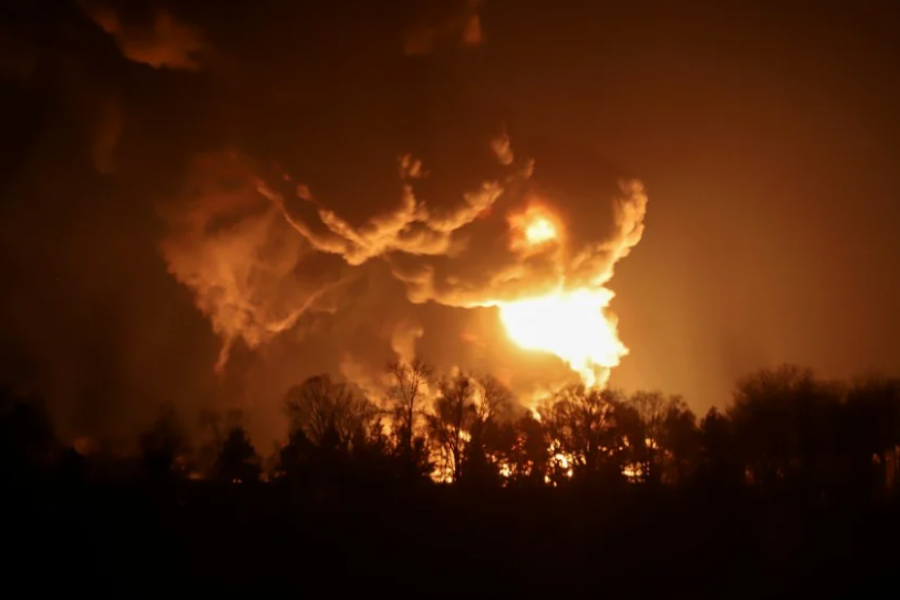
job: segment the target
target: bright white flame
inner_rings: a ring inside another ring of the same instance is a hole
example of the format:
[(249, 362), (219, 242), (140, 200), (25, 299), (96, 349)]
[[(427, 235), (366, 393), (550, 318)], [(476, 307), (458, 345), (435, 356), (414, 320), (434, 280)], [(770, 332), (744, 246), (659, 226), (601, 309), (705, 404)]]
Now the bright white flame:
[(533, 245), (542, 243), (553, 239), (557, 237), (556, 229), (552, 222), (545, 218), (537, 218), (528, 225), (525, 229), (525, 236), (528, 243)]
[(552, 212), (541, 206), (531, 206), (523, 212), (511, 214), (508, 218), (511, 230), (510, 249), (526, 255), (545, 251), (549, 248), (555, 248), (559, 245), (551, 245), (550, 242), (562, 242), (560, 224)]
[(580, 375), (587, 386), (604, 385), (610, 368), (618, 365), (621, 357), (627, 354), (628, 350), (618, 338), (615, 320), (605, 315), (604, 310), (614, 296), (613, 291), (603, 288), (563, 292), (499, 304), (501, 320), (512, 340), (525, 349), (551, 352), (564, 360)]

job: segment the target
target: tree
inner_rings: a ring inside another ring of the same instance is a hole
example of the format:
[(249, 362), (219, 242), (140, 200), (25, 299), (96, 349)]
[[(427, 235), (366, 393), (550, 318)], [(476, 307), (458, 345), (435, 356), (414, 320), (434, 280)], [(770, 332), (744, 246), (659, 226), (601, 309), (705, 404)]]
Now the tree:
[(429, 428), (432, 440), (436, 445), (441, 455), (443, 472), (446, 478), (458, 482), (462, 474), (463, 460), (463, 451), (466, 441), (470, 436), (470, 427), (476, 416), (475, 394), (476, 390), (471, 377), (462, 372), (452, 377), (443, 379), (439, 385), (439, 395), (434, 404), (434, 414), (428, 415)]
[(619, 400), (619, 394), (611, 390), (588, 389), (583, 385), (575, 385), (561, 390), (550, 401), (539, 410), (552, 444), (550, 477), (555, 481), (562, 481), (563, 477), (581, 475), (591, 478), (617, 478), (621, 476), (621, 466), (617, 458), (623, 442), (615, 425), (615, 407)]
[(139, 443), (145, 468), (150, 476), (155, 479), (165, 479), (171, 476), (176, 471), (183, 472), (183, 465), (177, 463), (178, 459), (183, 458), (188, 449), (187, 438), (185, 433), (178, 420), (173, 406), (165, 405), (160, 408), (159, 414), (151, 428), (140, 436)]
[(314, 480), (318, 485), (351, 482), (371, 471), (383, 469), (386, 444), (378, 409), (354, 388), (342, 382), (333, 382), (327, 374), (308, 378), (304, 383), (290, 390), (285, 400), (285, 409), (290, 419), (290, 432), (288, 442), (279, 452), (278, 477), (294, 481)]
[(473, 413), (469, 425), (469, 439), (465, 446), (462, 457), (461, 481), (484, 484), (499, 484), (500, 471), (498, 463), (506, 452), (508, 443), (513, 442), (502, 435), (500, 420), (508, 415), (512, 402), (512, 394), (501, 382), (492, 376), (486, 375), (478, 378), (475, 382), (476, 391), (474, 395)]
[[(871, 491), (885, 481), (885, 476), (896, 476), (898, 454), (896, 449), (900, 442), (900, 379), (870, 376), (853, 381), (847, 392), (843, 413), (840, 441), (843, 456), (842, 465), (846, 470), (846, 477), (857, 489)], [(886, 466), (896, 471), (890, 475), (885, 470)]]
[(430, 471), (431, 467), (428, 458), (427, 441), (423, 435), (418, 434), (419, 424), (424, 415), (424, 405), (429, 384), (433, 375), (433, 369), (421, 360), (415, 359), (410, 364), (398, 361), (389, 363), (387, 370), (393, 381), (387, 396), (393, 436), (396, 442), (397, 456), (401, 463), (401, 468), (405, 475), (417, 478)]
[(770, 488), (789, 484), (809, 490), (835, 477), (836, 441), (839, 437), (840, 406), (842, 393), (839, 386), (816, 379), (811, 370), (788, 365), (774, 369), (763, 369), (740, 380), (734, 394), (734, 402), (729, 412), (734, 428), (737, 445), (742, 454), (743, 461), (757, 483)]
[(639, 474), (644, 481), (653, 483), (685, 481), (694, 462), (698, 442), (695, 416), (680, 396), (665, 397), (661, 392), (637, 391), (631, 397), (620, 414), (620, 424), (627, 439), (631, 458), (639, 467)]
[(240, 427), (243, 420), (243, 411), (239, 409), (231, 409), (223, 413), (217, 410), (201, 409), (197, 419), (198, 430), (195, 435), (198, 446), (196, 453), (197, 466), (201, 471), (215, 475), (217, 469), (216, 464), (227, 435), (235, 428)]
[(680, 396), (670, 396), (667, 406), (663, 427), (663, 433), (661, 439), (661, 445), (665, 451), (666, 470), (662, 475), (671, 482), (678, 483), (687, 481), (692, 474), (696, 464), (697, 454), (699, 450), (699, 435), (695, 415)]
[(375, 407), (344, 382), (333, 382), (327, 374), (311, 377), (289, 391), (285, 399), (285, 409), (289, 418), (291, 431), (302, 430), (309, 440), (320, 446), (328, 434), (334, 434), (339, 445), (348, 445), (357, 429), (361, 427), (366, 428), (376, 417)]
[(483, 375), (477, 379), (477, 385), (479, 389), (475, 405), (477, 421), (483, 423), (494, 421), (503, 416), (507, 415), (512, 406), (513, 396), (509, 389), (501, 382), (491, 375)]
[(661, 480), (662, 463), (661, 456), (661, 445), (664, 432), (665, 418), (667, 410), (667, 403), (665, 397), (659, 392), (638, 391), (633, 394), (629, 401), (630, 405), (638, 419), (636, 433), (633, 438), (629, 438), (630, 445), (640, 465), (640, 472), (645, 481), (657, 483)]
[(215, 470), (218, 479), (228, 482), (243, 483), (250, 483), (259, 481), (261, 471), (260, 460), (244, 428), (240, 426), (234, 426), (227, 434), (222, 444), (217, 458)]
[(279, 450), (278, 459), (277, 477), (295, 482), (304, 480), (311, 474), (313, 462), (315, 458), (316, 447), (301, 427), (291, 431), (287, 443)]
[(734, 489), (742, 484), (744, 478), (743, 467), (738, 456), (732, 424), (729, 418), (713, 407), (707, 413), (701, 421), (698, 432), (699, 444), (697, 459), (697, 474), (701, 481), (713, 487), (723, 489)]
[(534, 417), (531, 411), (528, 411), (514, 423), (504, 423), (500, 430), (501, 445), (505, 450), (508, 463), (511, 471), (510, 476), (513, 481), (532, 485), (541, 485), (545, 483), (549, 456), (549, 441), (543, 423)]

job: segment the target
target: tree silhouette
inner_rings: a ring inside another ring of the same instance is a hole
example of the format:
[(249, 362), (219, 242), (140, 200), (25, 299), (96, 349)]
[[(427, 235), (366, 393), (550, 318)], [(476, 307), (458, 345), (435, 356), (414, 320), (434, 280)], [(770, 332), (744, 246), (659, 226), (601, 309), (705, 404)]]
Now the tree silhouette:
[(628, 440), (631, 453), (635, 461), (639, 466), (638, 472), (643, 480), (652, 483), (659, 483), (661, 479), (662, 464), (661, 455), (662, 450), (661, 446), (666, 410), (666, 398), (659, 392), (637, 391), (627, 401), (628, 408), (632, 411), (629, 418)]
[[(626, 405), (633, 411), (628, 417), (627, 435), (632, 456), (639, 465), (642, 478), (648, 482), (658, 484), (665, 478), (670, 481), (686, 480), (698, 445), (695, 417), (681, 397), (677, 396), (666, 397), (660, 392), (639, 391), (632, 395)], [(620, 417), (620, 423), (624, 428), (626, 420), (624, 413)]]
[(184, 474), (184, 464), (178, 464), (177, 460), (184, 457), (188, 449), (187, 437), (177, 418), (174, 408), (170, 405), (165, 405), (160, 408), (159, 415), (150, 429), (141, 435), (139, 441), (144, 467), (152, 479), (164, 480), (175, 474)]
[(552, 398), (551, 402), (541, 407), (540, 413), (551, 441), (555, 447), (558, 458), (554, 460), (554, 450), (551, 450), (550, 478), (559, 484), (571, 475), (591, 479), (621, 476), (620, 451), (622, 444), (621, 436), (616, 427), (615, 407), (619, 400), (619, 394), (611, 390), (587, 389), (581, 384), (563, 389)]
[(475, 383), (476, 391), (474, 397), (473, 413), (469, 421), (469, 430), (470, 438), (464, 448), (462, 458), (461, 481), (473, 484), (489, 485), (499, 483), (500, 473), (500, 461), (509, 454), (508, 445), (512, 445), (513, 440), (502, 435), (501, 419), (508, 418), (512, 403), (512, 394), (500, 381), (489, 375), (479, 377)]
[[(597, 592), (596, 580), (607, 590), (647, 590), (632, 583), (636, 572), (684, 573), (700, 558), (713, 566), (699, 578), (699, 597), (742, 573), (743, 565), (757, 563), (798, 589), (840, 565), (853, 565), (846, 580), (879, 582), (878, 573), (892, 573), (894, 554), (882, 552), (897, 531), (898, 516), (894, 485), (900, 442), (900, 380), (870, 376), (845, 386), (818, 379), (808, 370), (788, 366), (758, 371), (739, 381), (729, 410), (711, 409), (699, 423), (683, 399), (656, 392), (622, 393), (576, 386), (566, 387), (542, 405), (537, 415), (514, 405), (512, 394), (496, 378), (459, 373), (441, 381), (431, 411), (426, 413), (420, 389), (412, 405), (414, 436), (402, 434), (391, 419), (409, 419), (408, 403), (389, 400), (388, 410), (378, 410), (352, 386), (319, 375), (292, 389), (284, 403), (291, 425), (287, 442), (278, 451), (272, 484), (226, 487), (260, 479), (260, 461), (237, 413), (202, 413), (199, 430), (218, 443), (208, 482), (155, 486), (147, 502), (146, 489), (129, 484), (135, 463), (117, 453), (61, 451), (41, 405), (8, 395), (0, 403), (0, 446), (5, 468), (14, 463), (28, 477), (9, 487), (22, 495), (9, 521), (22, 521), (22, 539), (45, 539), (45, 531), (61, 528), (80, 540), (107, 539), (118, 553), (120, 528), (130, 535), (137, 523), (149, 523), (159, 548), (176, 548), (187, 540), (202, 566), (201, 581), (255, 582), (267, 577), (293, 591), (314, 572), (337, 576), (350, 568), (404, 590), (423, 588), (433, 575), (426, 566), (464, 556), (486, 568), (456, 576), (465, 587), (488, 573), (603, 565), (600, 577), (585, 583), (573, 568), (565, 578), (528, 579), (529, 589)], [(183, 471), (187, 435), (168, 405), (139, 440), (145, 468), (158, 481)], [(430, 472), (424, 459), (410, 479), (409, 442), (414, 453), (439, 457), (439, 471)], [(607, 539), (615, 554), (597, 550), (596, 539)], [(287, 573), (298, 563), (307, 570), (296, 580)], [(194, 574), (192, 557), (178, 574)], [(224, 535), (216, 535), (224, 518), (230, 519)], [(515, 586), (504, 580), (499, 589), (508, 592)], [(454, 485), (432, 483), (429, 474)], [(116, 468), (98, 469), (102, 459)], [(638, 554), (640, 565), (627, 570)]]
[(291, 389), (285, 399), (285, 409), (289, 419), (291, 430), (303, 430), (308, 439), (314, 443), (321, 445), (327, 436), (336, 437), (338, 444), (348, 444), (359, 427), (367, 428), (369, 424), (375, 420), (377, 413), (374, 406), (344, 382), (333, 382), (328, 375), (317, 375), (309, 378), (300, 385)]
[(663, 479), (671, 483), (678, 483), (687, 481), (692, 475), (696, 464), (700, 441), (695, 415), (680, 396), (670, 396), (667, 404), (660, 442), (664, 452), (663, 459), (664, 463)]
[(856, 489), (868, 491), (879, 489), (888, 477), (896, 477), (898, 450), (900, 443), (900, 380), (875, 376), (855, 380), (848, 389), (842, 424), (841, 447), (844, 453), (844, 464), (847, 471), (846, 476)]
[(823, 484), (835, 475), (836, 441), (840, 438), (841, 390), (838, 386), (817, 380), (810, 370), (788, 365), (775, 369), (763, 369), (740, 380), (735, 391), (733, 405), (728, 412), (733, 422), (737, 445), (743, 456), (743, 460), (754, 481), (774, 490), (787, 485), (798, 485), (808, 490)]
[(698, 435), (699, 445), (696, 460), (697, 476), (703, 483), (716, 488), (733, 490), (740, 486), (744, 479), (744, 472), (738, 449), (736, 445), (732, 424), (729, 418), (714, 407), (709, 410), (700, 423)]
[(218, 478), (222, 481), (240, 483), (252, 483), (258, 481), (261, 473), (260, 460), (244, 428), (240, 426), (235, 426), (228, 432), (222, 444), (217, 458), (215, 471)]
[(416, 479), (429, 472), (432, 467), (429, 462), (426, 437), (420, 433), (419, 421), (423, 419), (427, 388), (433, 376), (433, 369), (421, 360), (415, 358), (410, 364), (398, 361), (389, 363), (387, 370), (393, 381), (388, 391), (387, 398), (393, 434), (396, 443), (397, 457), (404, 475)]
[(316, 454), (316, 447), (301, 427), (291, 431), (287, 442), (278, 452), (278, 469), (277, 476), (295, 483), (306, 480), (311, 474), (313, 462)]
[(463, 464), (463, 453), (465, 445), (470, 436), (471, 425), (475, 419), (477, 409), (475, 403), (476, 388), (471, 377), (462, 372), (452, 377), (441, 380), (439, 387), (439, 395), (434, 404), (434, 413), (428, 416), (429, 429), (433, 442), (437, 447), (441, 457), (443, 470), (447, 479), (459, 481), (462, 474)]
[(514, 482), (533, 486), (545, 484), (549, 456), (549, 440), (543, 424), (533, 416), (532, 412), (528, 411), (516, 421), (502, 424), (500, 431), (501, 445), (511, 472), (510, 476)]

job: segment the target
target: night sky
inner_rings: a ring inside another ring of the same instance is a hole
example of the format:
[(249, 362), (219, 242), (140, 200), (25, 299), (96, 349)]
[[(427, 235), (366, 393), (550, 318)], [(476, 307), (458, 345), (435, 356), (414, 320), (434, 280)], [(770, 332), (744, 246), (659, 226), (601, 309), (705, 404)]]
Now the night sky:
[[(540, 193), (561, 213), (573, 243), (604, 273), (614, 265), (612, 309), (630, 353), (612, 373), (612, 385), (681, 393), (696, 412), (728, 402), (735, 378), (756, 368), (791, 361), (837, 378), (874, 370), (896, 374), (900, 361), (896, 232), (900, 230), (900, 184), (896, 174), (900, 133), (900, 6), (895, 2), (585, 2), (512, 0), (399, 2), (76, 2), (17, 0), (0, 8), (0, 267), (6, 290), (0, 302), (2, 379), (46, 396), (66, 434), (123, 434), (147, 421), (160, 401), (193, 408), (242, 406), (255, 438), (274, 438), (283, 426), (280, 399), (291, 385), (316, 372), (331, 371), (375, 391), (383, 363), (411, 348), (445, 372), (455, 366), (495, 371), (523, 396), (574, 377), (559, 359), (522, 352), (502, 334), (494, 309), (463, 306), (546, 286), (561, 263), (541, 255), (524, 261), (499, 242), (505, 215)], [(614, 227), (618, 181), (640, 179), (649, 201), (639, 244)], [(466, 217), (473, 191), (485, 194), (484, 182), (498, 182), (504, 193)], [(429, 217), (404, 215), (405, 184), (430, 206)], [(335, 236), (316, 211), (328, 210), (355, 233)], [(386, 216), (412, 219), (402, 232), (385, 238)], [(507, 162), (491, 143), (506, 140), (516, 160)], [(213, 372), (224, 346), (229, 350), (223, 373)], [(618, 263), (611, 246), (632, 248)], [(518, 281), (497, 277), (521, 266)]]

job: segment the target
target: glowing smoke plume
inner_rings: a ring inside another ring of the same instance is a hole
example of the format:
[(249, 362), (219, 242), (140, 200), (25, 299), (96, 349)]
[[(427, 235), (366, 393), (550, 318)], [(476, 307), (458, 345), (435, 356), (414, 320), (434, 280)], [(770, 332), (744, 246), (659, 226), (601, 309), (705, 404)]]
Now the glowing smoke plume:
[[(619, 364), (620, 358), (628, 354), (628, 349), (618, 337), (616, 318), (607, 310), (614, 293), (601, 285), (612, 277), (615, 261), (624, 256), (641, 238), (647, 199), (640, 184), (635, 182), (622, 188), (629, 194), (616, 205), (616, 221), (620, 235), (609, 243), (614, 258), (591, 278), (593, 284), (567, 289), (563, 278), (558, 290), (542, 295), (497, 303), (502, 321), (511, 338), (523, 348), (550, 352), (565, 360), (589, 387), (606, 385), (611, 369)], [(510, 221), (513, 227), (521, 231), (521, 236), (513, 239), (513, 245), (525, 251), (553, 242), (563, 244), (556, 225), (539, 210), (531, 209)]]
[[(600, 385), (624, 351), (607, 305), (613, 294), (605, 289), (615, 264), (639, 239), (647, 200), (638, 186), (614, 187), (622, 173), (607, 171), (607, 159), (561, 139), (539, 139), (483, 83), (500, 73), (478, 57), (491, 42), (491, 2), (471, 0), (405, 0), (387, 12), (370, 2), (272, 3), (236, 6), (226, 16), (218, 4), (81, 0), (77, 3), (53, 3), (52, 19), (28, 9), (36, 34), (4, 39), (22, 50), (0, 64), (17, 78), (9, 107), (31, 114), (10, 143), (25, 150), (11, 168), (21, 172), (10, 185), (10, 216), (4, 235), (26, 257), (39, 245), (26, 235), (39, 221), (48, 240), (64, 239), (69, 250), (44, 253), (42, 267), (15, 272), (46, 304), (10, 297), (16, 315), (9, 326), (39, 363), (53, 365), (52, 377), (33, 377), (53, 395), (107, 402), (127, 416), (121, 397), (147, 407), (165, 397), (187, 404), (253, 403), (257, 432), (276, 432), (284, 391), (311, 374), (341, 374), (375, 396), (382, 383), (380, 375), (387, 360), (422, 358), (442, 374), (458, 369), (495, 374), (522, 398), (578, 378)], [(97, 312), (110, 327), (85, 327)], [(47, 225), (31, 209), (55, 215)], [(63, 210), (50, 210), (61, 198), (71, 198)], [(211, 378), (213, 364), (227, 377)]]
[[(282, 155), (287, 158), (296, 146), (299, 158), (285, 161), (254, 157), (244, 152), (211, 152), (192, 163), (182, 192), (162, 208), (170, 230), (160, 246), (171, 274), (187, 287), (223, 342), (217, 368), (224, 368), (236, 342), (255, 350), (283, 335), (317, 357), (331, 357), (330, 367), (359, 383), (379, 381), (373, 374), (390, 354), (407, 361), (422, 353), (444, 370), (458, 366), (510, 373), (510, 381), (533, 386), (535, 375), (517, 376), (500, 335), (524, 349), (558, 357), (589, 386), (602, 386), (628, 348), (618, 339), (616, 319), (607, 306), (615, 294), (605, 287), (616, 264), (641, 238), (647, 199), (639, 182), (625, 182), (616, 193), (604, 182), (593, 183), (597, 166), (589, 156), (552, 152), (546, 157), (518, 149), (502, 122), (482, 119), (457, 100), (433, 107), (447, 113), (438, 120), (394, 124), (404, 143), (396, 143), (395, 129), (387, 129), (391, 155), (379, 146), (380, 121), (369, 114), (371, 107), (390, 107), (399, 98), (362, 103), (355, 92), (346, 99), (338, 120), (320, 136), (284, 144)], [(395, 57), (404, 67), (422, 59), (408, 57), (441, 51), (444, 40), (471, 46), (482, 39), (477, 2), (465, 2), (452, 17), (412, 30), (418, 37)], [(412, 96), (405, 112), (417, 116), (419, 100)], [(581, 162), (574, 176), (562, 168)], [(348, 137), (330, 137), (341, 125)], [(300, 119), (297, 131), (311, 131)]]
[[(223, 367), (234, 342), (241, 339), (252, 349), (291, 327), (342, 279), (297, 282), (291, 275), (302, 263), (339, 255), (352, 272), (374, 259), (409, 260), (419, 264), (423, 277), (403, 279), (411, 302), (433, 300), (453, 307), (498, 307), (501, 321), (512, 340), (525, 349), (549, 352), (561, 358), (590, 386), (605, 384), (610, 371), (629, 350), (618, 338), (615, 319), (606, 308), (615, 294), (603, 286), (613, 275), (613, 265), (640, 240), (647, 199), (637, 182), (621, 187), (625, 195), (615, 203), (615, 236), (603, 242), (586, 244), (571, 240), (549, 202), (509, 211), (509, 217), (493, 219), (504, 226), (497, 232), (509, 254), (501, 254), (496, 273), (478, 274), (468, 283), (463, 276), (479, 264), (468, 250), (466, 236), (490, 220), (479, 217), (507, 193), (500, 182), (485, 182), (478, 191), (464, 195), (457, 207), (437, 220), (427, 204), (416, 199), (413, 186), (406, 185), (397, 210), (374, 216), (363, 227), (353, 227), (333, 212), (320, 207), (315, 213), (319, 221), (308, 222), (291, 213), (282, 194), (255, 178), (252, 162), (231, 153), (197, 162), (193, 195), (187, 210), (173, 217), (173, 235), (162, 244), (171, 272), (197, 294), (198, 307), (210, 318), (224, 345), (218, 368)], [(390, 343), (400, 357), (409, 361), (415, 353), (411, 341), (423, 335), (423, 329), (400, 321), (390, 334)], [(421, 177), (421, 163), (403, 157), (400, 178)], [(452, 270), (459, 262), (458, 274), (441, 277), (448, 288), (437, 287), (435, 263)], [(531, 167), (510, 177), (528, 181)], [(301, 201), (310, 202), (306, 185), (291, 186), (303, 192)], [(402, 342), (397, 332), (410, 331)], [(327, 234), (314, 232), (323, 226)]]

